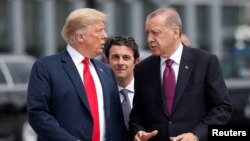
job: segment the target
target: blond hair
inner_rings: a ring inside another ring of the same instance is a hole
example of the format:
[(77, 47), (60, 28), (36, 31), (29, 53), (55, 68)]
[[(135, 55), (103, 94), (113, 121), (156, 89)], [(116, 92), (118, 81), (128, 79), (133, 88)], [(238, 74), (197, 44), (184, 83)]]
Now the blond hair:
[(97, 10), (89, 8), (80, 8), (82, 9), (78, 9), (71, 12), (67, 18), (65, 23), (62, 29), (61, 34), (65, 41), (65, 42), (70, 43), (72, 43), (74, 40), (73, 36), (75, 32), (81, 29), (82, 30), (86, 29), (88, 26), (96, 22), (102, 21), (105, 22), (107, 18), (107, 15)]

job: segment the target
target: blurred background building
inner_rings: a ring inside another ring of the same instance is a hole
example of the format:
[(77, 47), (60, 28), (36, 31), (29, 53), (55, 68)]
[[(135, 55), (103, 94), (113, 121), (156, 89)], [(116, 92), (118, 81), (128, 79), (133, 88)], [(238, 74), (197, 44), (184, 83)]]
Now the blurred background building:
[[(67, 16), (72, 10), (83, 7), (92, 7), (107, 13), (110, 17), (107, 24), (107, 31), (109, 35), (126, 34), (133, 36), (139, 44), (142, 49), (147, 49), (144, 30), (144, 22), (147, 14), (159, 7), (172, 6), (176, 8), (180, 13), (183, 23), (183, 31), (190, 39), (193, 47), (200, 48), (216, 54), (221, 57), (227, 49), (234, 47), (236, 42), (235, 33), (238, 27), (250, 23), (250, 0), (0, 0), (0, 53), (25, 54), (29, 54), (37, 57), (52, 54), (64, 48), (66, 44), (63, 40), (60, 34), (61, 29)], [(248, 40), (250, 35), (248, 33)]]
[[(43, 56), (50, 55), (60, 51), (66, 48), (66, 44), (60, 34), (66, 18), (72, 10), (84, 7), (95, 8), (108, 14), (109, 18), (107, 24), (107, 32), (109, 36), (118, 35), (123, 34), (133, 36), (139, 45), (141, 54), (149, 51), (147, 44), (144, 28), (145, 19), (148, 14), (159, 7), (171, 6), (176, 8), (179, 12), (181, 16), (183, 24), (183, 31), (189, 38), (193, 47), (203, 49), (217, 55), (221, 61), (222, 69), (235, 111), (229, 124), (246, 124), (250, 125), (250, 13), (250, 0), (0, 0), (0, 54), (29, 55), (39, 58)], [(1, 70), (6, 70), (7, 66), (2, 63), (0, 57), (0, 95), (5, 95), (10, 99), (8, 94), (12, 94), (4, 90), (8, 85), (4, 83), (5, 76), (1, 74)], [(22, 126), (18, 127), (17, 137), (24, 133), (25, 136), (30, 137), (25, 134), (29, 129), (25, 130), (27, 124), (25, 116), (21, 121)], [(0, 117), (3, 121), (0, 125), (0, 129), (6, 130), (4, 118)], [(0, 108), (0, 112), (5, 111), (9, 115), (9, 109), (5, 110)], [(19, 73), (23, 65), (14, 71)], [(10, 80), (11, 84), (14, 84), (14, 80)], [(22, 139), (25, 141), (34, 141), (32, 140)], [(23, 112), (25, 113), (25, 104)], [(27, 81), (24, 85), (27, 86)], [(12, 114), (16, 117), (16, 114)]]

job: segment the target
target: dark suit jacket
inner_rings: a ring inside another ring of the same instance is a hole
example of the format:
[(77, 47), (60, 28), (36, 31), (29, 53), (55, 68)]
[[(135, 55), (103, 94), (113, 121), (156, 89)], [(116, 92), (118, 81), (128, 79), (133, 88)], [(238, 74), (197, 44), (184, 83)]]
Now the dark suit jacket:
[(133, 104), (133, 108), (130, 117), (130, 130), (133, 137), (139, 130), (149, 131), (156, 130), (159, 131), (157, 136), (151, 139), (151, 141), (167, 141), (170, 136), (176, 136), (186, 132), (192, 132), (197, 135), (200, 141), (207, 141), (208, 125), (215, 124), (225, 124), (229, 121), (232, 112), (232, 108), (228, 93), (221, 71), (217, 57), (199, 49), (183, 47), (183, 52), (181, 58), (177, 83), (176, 88), (173, 108), (171, 117), (169, 117), (166, 111), (165, 106), (162, 89), (162, 83), (160, 73), (160, 56), (151, 56), (136, 66), (135, 71), (135, 94)]
[[(88, 102), (82, 81), (76, 67), (67, 51), (65, 51), (59, 54), (43, 58), (35, 62), (33, 66), (29, 81), (27, 105), (29, 122), (38, 135), (38, 141), (75, 141), (79, 139), (83, 141), (91, 141), (93, 123)], [(114, 75), (111, 69), (101, 62), (93, 59), (91, 60), (94, 65), (102, 85), (104, 101), (104, 105), (106, 128), (106, 139), (109, 141), (126, 141), (126, 130), (123, 117), (118, 90)]]

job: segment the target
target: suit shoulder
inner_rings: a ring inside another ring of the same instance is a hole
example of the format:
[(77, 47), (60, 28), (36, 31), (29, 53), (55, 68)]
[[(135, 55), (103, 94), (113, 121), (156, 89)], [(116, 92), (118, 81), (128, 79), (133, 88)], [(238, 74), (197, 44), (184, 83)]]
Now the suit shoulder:
[(62, 57), (60, 57), (62, 53), (57, 53), (57, 54), (46, 56), (39, 58), (38, 61), (43, 62), (51, 62), (53, 60), (58, 60)]
[(96, 59), (92, 59), (94, 64), (98, 67), (102, 68), (102, 69), (110, 71), (112, 69), (109, 67), (104, 63), (103, 62)]
[(159, 63), (160, 59), (160, 57), (158, 56), (154, 56), (152, 55), (146, 58), (136, 65), (135, 69), (145, 69), (153, 67), (158, 63)]
[(188, 48), (188, 49), (193, 55), (194, 56), (198, 57), (199, 58), (212, 58), (216, 57), (217, 59), (217, 56), (216, 55), (209, 52), (208, 51), (196, 48)]
[[(65, 58), (65, 52), (60, 52), (62, 53), (59, 53), (47, 56), (42, 57), (36, 60), (35, 64), (33, 65), (41, 65), (45, 67), (46, 65), (46, 67), (50, 67), (55, 68), (53, 67), (58, 67), (58, 65), (61, 65), (65, 60), (61, 58)], [(68, 54), (68, 57), (66, 54), (67, 58), (71, 59), (71, 58)], [(73, 64), (73, 61), (72, 62)]]

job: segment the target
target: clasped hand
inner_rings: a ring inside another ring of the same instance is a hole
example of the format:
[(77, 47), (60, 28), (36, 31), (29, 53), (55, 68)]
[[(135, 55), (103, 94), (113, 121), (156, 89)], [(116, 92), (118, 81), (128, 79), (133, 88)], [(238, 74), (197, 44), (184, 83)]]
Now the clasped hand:
[[(139, 131), (138, 131), (134, 138), (134, 141), (147, 141), (151, 138), (157, 135), (159, 133), (157, 132), (159, 131), (155, 130), (151, 132)], [(189, 141), (199, 141), (199, 139), (192, 133), (186, 133), (179, 135), (175, 137), (170, 137), (170, 140), (173, 141), (184, 141), (182, 140)]]
[(194, 134), (189, 132), (190, 133), (184, 133), (175, 137), (170, 137), (170, 140), (173, 141), (199, 141), (199, 140)]

